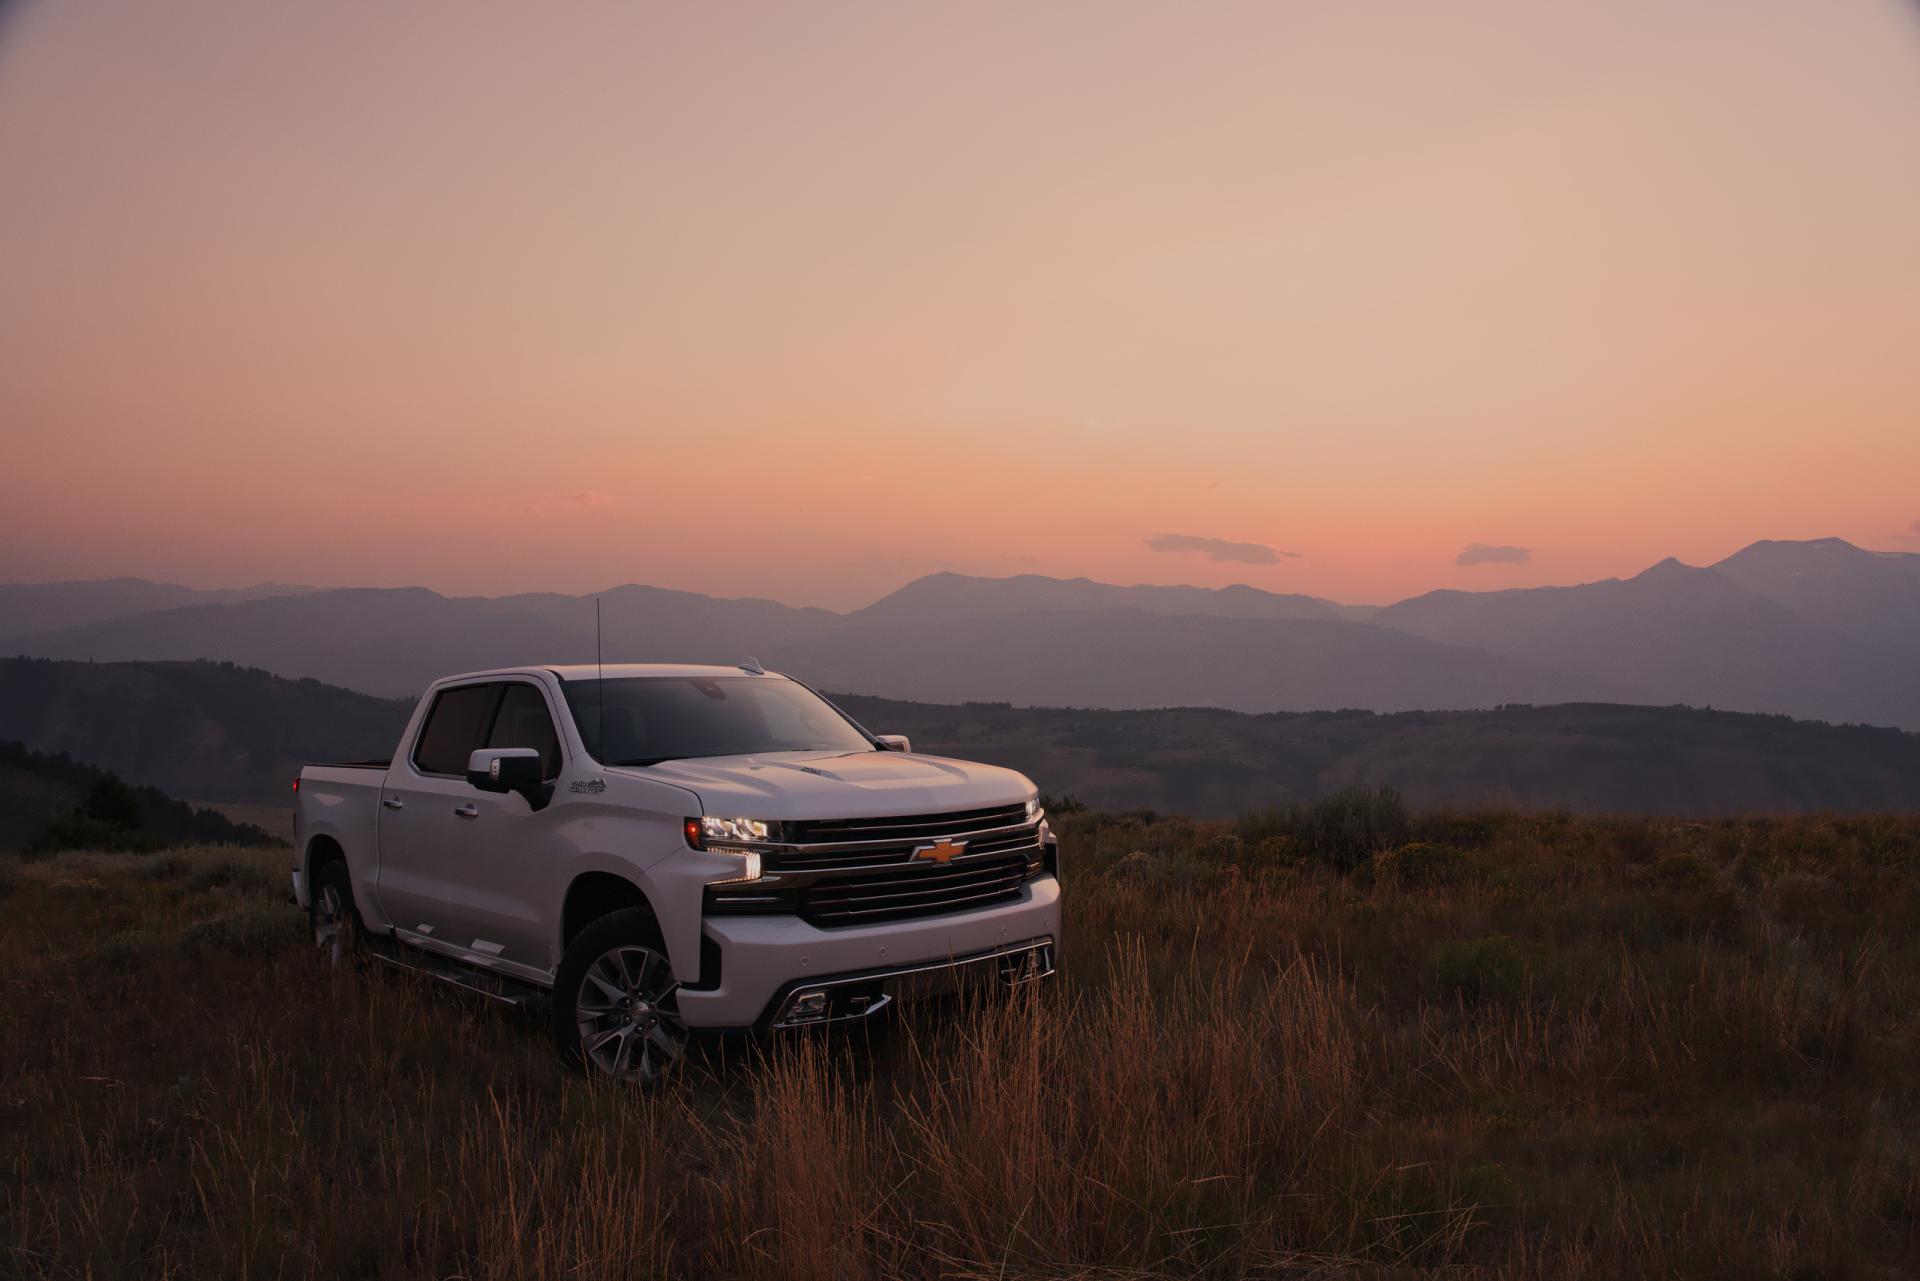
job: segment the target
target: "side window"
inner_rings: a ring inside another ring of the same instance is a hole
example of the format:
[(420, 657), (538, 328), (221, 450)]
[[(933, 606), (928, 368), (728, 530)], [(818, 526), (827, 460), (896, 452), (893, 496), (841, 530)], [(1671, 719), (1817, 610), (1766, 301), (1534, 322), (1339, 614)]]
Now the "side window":
[(470, 753), (479, 747), (501, 686), (495, 684), (453, 687), (438, 694), (428, 712), (413, 753), (414, 765), (424, 773), (465, 776)]
[(526, 684), (514, 683), (506, 685), (486, 746), (496, 748), (533, 748), (540, 752), (543, 780), (550, 781), (559, 776), (559, 749), (556, 731), (544, 697), (536, 687)]

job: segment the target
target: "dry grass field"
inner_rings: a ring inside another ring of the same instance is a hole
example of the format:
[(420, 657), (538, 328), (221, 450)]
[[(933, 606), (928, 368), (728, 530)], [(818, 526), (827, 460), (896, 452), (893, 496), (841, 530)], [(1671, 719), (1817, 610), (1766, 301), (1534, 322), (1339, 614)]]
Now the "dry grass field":
[(0, 867), (0, 1273), (26, 1277), (751, 1277), (755, 1278), (1265, 1276), (1913, 1276), (1920, 1237), (1920, 820), (1822, 818), (1674, 822), (1493, 814), (1416, 817), (1397, 848), (1340, 869), (1276, 826), (1078, 814), (1064, 828), (1070, 918), (1062, 980), (1040, 996), (857, 1034), (714, 1045), (664, 1090), (615, 1090), (562, 1072), (537, 1025), (403, 973), (319, 971), (284, 891), (285, 854), (196, 849), (146, 856), (68, 855)]

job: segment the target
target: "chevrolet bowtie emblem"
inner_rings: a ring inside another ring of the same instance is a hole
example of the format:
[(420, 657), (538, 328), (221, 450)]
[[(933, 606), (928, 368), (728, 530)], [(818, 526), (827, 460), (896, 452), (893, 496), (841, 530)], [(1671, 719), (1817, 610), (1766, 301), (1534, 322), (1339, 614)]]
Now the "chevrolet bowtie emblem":
[(912, 856), (915, 861), (928, 861), (944, 865), (957, 856), (963, 854), (966, 848), (966, 842), (956, 842), (943, 838), (933, 843), (916, 847)]

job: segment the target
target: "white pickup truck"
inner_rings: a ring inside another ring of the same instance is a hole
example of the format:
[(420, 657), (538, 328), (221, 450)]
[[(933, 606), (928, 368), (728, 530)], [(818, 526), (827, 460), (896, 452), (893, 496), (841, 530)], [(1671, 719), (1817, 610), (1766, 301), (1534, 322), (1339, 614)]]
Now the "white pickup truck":
[(930, 977), (1023, 982), (1051, 975), (1060, 922), (1057, 844), (1028, 779), (1008, 769), (914, 754), (905, 738), (872, 735), (807, 686), (750, 662), (738, 667), (642, 665), (513, 668), (445, 678), (425, 692), (391, 761), (306, 766), (297, 780), (293, 882), (322, 954), (337, 965), (356, 949), (511, 1002), (549, 1007), (557, 1049), (571, 1061), (623, 1080), (652, 1081), (681, 1057), (688, 1028), (784, 1028), (869, 1017)]

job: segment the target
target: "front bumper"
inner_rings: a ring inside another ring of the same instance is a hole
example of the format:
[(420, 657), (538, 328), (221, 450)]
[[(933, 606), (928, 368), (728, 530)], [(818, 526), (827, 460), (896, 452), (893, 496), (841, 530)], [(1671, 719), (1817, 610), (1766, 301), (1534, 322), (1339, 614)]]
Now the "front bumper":
[(867, 982), (893, 974), (1022, 951), (1026, 946), (1057, 940), (1060, 934), (1060, 887), (1055, 876), (1043, 876), (1026, 884), (1017, 900), (974, 911), (911, 919), (855, 928), (819, 929), (791, 916), (724, 916), (707, 918), (703, 932), (720, 951), (720, 984), (710, 989), (680, 988), (678, 996), (679, 1017), (691, 1027), (734, 1028), (773, 1024), (784, 1012), (776, 1007), (800, 992)]
[(1051, 977), (1055, 971), (1055, 940), (1047, 936), (980, 954), (786, 984), (771, 1005), (765, 1021), (773, 1031), (856, 1020), (872, 1016), (889, 1007), (899, 996), (917, 996), (993, 980), (1006, 987), (1021, 986)]

